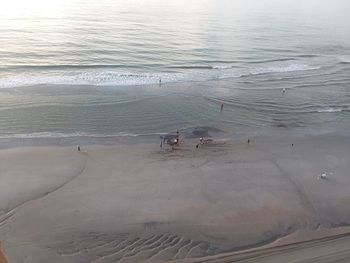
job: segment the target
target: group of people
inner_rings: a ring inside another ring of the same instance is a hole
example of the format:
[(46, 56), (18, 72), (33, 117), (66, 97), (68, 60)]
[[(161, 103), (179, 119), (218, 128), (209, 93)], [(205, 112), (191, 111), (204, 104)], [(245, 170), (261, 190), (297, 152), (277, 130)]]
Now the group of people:
[(202, 137), (199, 139), (199, 142), (196, 146), (196, 148), (199, 148), (199, 146), (205, 144), (213, 142), (213, 139), (210, 138), (206, 139)]
[(163, 137), (163, 139), (160, 144), (160, 148), (163, 148), (163, 144), (166, 143), (171, 146), (173, 147), (179, 145), (180, 141), (180, 136), (179, 131), (177, 128), (176, 135), (169, 138)]
[[(165, 137), (167, 136), (162, 137), (162, 139), (160, 143), (160, 148), (162, 149), (165, 143), (169, 145), (173, 148), (174, 146), (178, 146), (180, 143), (180, 134), (178, 128), (175, 136)], [(214, 140), (210, 138), (199, 137), (199, 143), (194, 147), (199, 148), (200, 144), (201, 145), (209, 144), (214, 142)], [(249, 147), (250, 143), (250, 139), (247, 140), (247, 144)]]

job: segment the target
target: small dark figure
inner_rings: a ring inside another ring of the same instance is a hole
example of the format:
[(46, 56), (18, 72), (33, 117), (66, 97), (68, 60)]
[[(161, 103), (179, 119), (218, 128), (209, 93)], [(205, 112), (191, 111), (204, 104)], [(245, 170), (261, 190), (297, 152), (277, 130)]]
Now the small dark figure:
[(294, 145), (292, 142), (291, 146), (293, 147)]
[(250, 145), (250, 139), (248, 139), (247, 142), (248, 145)]
[(286, 90), (284, 87), (282, 91), (283, 93), (283, 95), (286, 91)]
[(199, 148), (199, 144), (198, 145), (197, 143), (196, 148)]
[(213, 139), (209, 138), (206, 139), (202, 137), (198, 140), (200, 141), (199, 144), (203, 144), (201, 145), (213, 143)]
[(79, 145), (78, 144), (77, 149), (80, 153), (81, 149)]
[(162, 149), (163, 145), (163, 141), (161, 141), (160, 144), (160, 149)]
[(179, 141), (180, 137), (179, 139), (180, 133), (179, 135), (179, 131), (177, 128), (176, 133), (176, 137), (175, 137), (177, 141), (177, 144), (179, 144), (179, 143), (180, 139)]
[(221, 103), (221, 111), (223, 111), (224, 105), (225, 104)]
[(162, 82), (161, 84), (162, 81), (160, 77), (159, 80), (159, 86), (161, 86)]

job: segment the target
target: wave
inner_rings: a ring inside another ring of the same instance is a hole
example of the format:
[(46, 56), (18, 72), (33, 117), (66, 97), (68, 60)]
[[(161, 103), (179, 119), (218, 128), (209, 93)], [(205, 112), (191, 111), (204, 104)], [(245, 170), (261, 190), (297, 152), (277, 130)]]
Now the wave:
[(58, 69), (56, 70), (65, 69), (82, 69), (109, 68), (135, 68), (136, 66), (127, 65), (111, 64), (88, 64), (84, 65), (80, 64), (71, 64), (51, 65), (32, 65), (28, 64), (30, 65), (0, 65), (1, 70), (2, 69), (7, 69), (11, 70), (15, 69), (19, 69), (48, 70), (53, 70)]
[(85, 85), (108, 86), (118, 85), (122, 86), (137, 85), (146, 85), (158, 83), (161, 76), (163, 82), (171, 82), (181, 80), (181, 76), (174, 74), (155, 74), (147, 73), (143, 74), (119, 72), (88, 71), (86, 72), (76, 73), (64, 72), (60, 74), (55, 73), (51, 74), (43, 73), (43, 75), (31, 75), (33, 76), (17, 75), (8, 77), (0, 78), (0, 88), (9, 88), (49, 84), (58, 85)]
[(340, 56), (342, 57), (339, 57), (340, 64), (350, 64), (350, 57), (344, 56)]
[(318, 57), (318, 55), (312, 54), (299, 54), (301, 55), (297, 55), (294, 57), (305, 58), (313, 58)]
[(166, 68), (173, 69), (212, 69), (212, 66), (208, 65), (184, 65), (182, 66), (169, 66)]
[(238, 66), (230, 65), (197, 65), (188, 65), (186, 66), (170, 66), (166, 68), (173, 69), (228, 69), (233, 68)]
[(32, 75), (28, 74), (26, 75), (16, 75), (0, 78), (0, 88), (11, 88), (32, 86), (41, 85), (81, 85), (104, 86), (130, 86), (158, 84), (161, 78), (162, 83), (187, 82), (196, 81), (204, 81), (237, 77), (241, 76), (240, 74), (233, 72), (226, 73), (223, 71), (216, 69), (215, 71), (209, 72), (201, 70), (183, 73), (134, 73), (105, 71), (95, 71), (77, 72), (73, 73), (69, 72), (51, 73), (43, 72), (42, 75)]
[(277, 62), (292, 61), (296, 59), (291, 57), (285, 57), (287, 58), (283, 58), (267, 59), (261, 60), (249, 61), (246, 63), (251, 64), (260, 64), (273, 62)]
[[(307, 71), (320, 69), (322, 67), (317, 66), (313, 66), (298, 64), (291, 64), (293, 65), (277, 67), (257, 68), (256, 69), (251, 71), (249, 75), (260, 75), (265, 74), (284, 73), (301, 71)], [(246, 76), (248, 75), (243, 75)]]
[(316, 112), (320, 113), (330, 113), (341, 112), (344, 110), (341, 108), (328, 108), (324, 109), (321, 109)]
[(11, 88), (41, 85), (81, 85), (104, 86), (130, 86), (158, 84), (160, 79), (165, 83), (181, 82), (204, 81), (244, 77), (254, 75), (277, 73), (283, 73), (297, 71), (303, 71), (319, 69), (321, 67), (316, 67), (305, 65), (294, 64), (287, 66), (280, 66), (250, 69), (238, 68), (233, 65), (229, 65), (193, 66), (188, 66), (184, 72), (155, 72), (143, 73), (120, 71), (102, 68), (98, 69), (50, 70), (40, 70), (33, 72), (15, 73), (11, 73), (4, 77), (0, 78), (0, 88)]
[(237, 67), (238, 66), (230, 65), (217, 65), (215, 66), (211, 66), (212, 69), (229, 69)]
[(103, 138), (124, 137), (130, 137), (151, 136), (163, 136), (169, 133), (154, 133), (140, 134), (126, 133), (122, 132), (114, 134), (98, 134), (82, 132), (67, 133), (55, 132), (33, 132), (35, 133), (22, 134), (18, 134), (2, 135), (1, 134), (0, 139), (30, 139), (51, 138), (75, 138), (79, 137), (98, 138)]
[(204, 60), (203, 63), (212, 64), (235, 64), (244, 62), (244, 60), (226, 60), (216, 59), (212, 59), (210, 60)]

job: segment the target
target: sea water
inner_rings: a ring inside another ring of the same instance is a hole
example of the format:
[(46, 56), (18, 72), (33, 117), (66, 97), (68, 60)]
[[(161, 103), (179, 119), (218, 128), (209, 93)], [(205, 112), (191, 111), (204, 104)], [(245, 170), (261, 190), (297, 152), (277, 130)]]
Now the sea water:
[(345, 0), (324, 1), (256, 0), (182, 0), (172, 1), (154, 0), (102, 1), (82, 0), (23, 1), (15, 0), (2, 6), (0, 12), (0, 134), (1, 140), (36, 138), (110, 138), (149, 136), (157, 138), (178, 129), (189, 137), (199, 134), (229, 137), (244, 136), (275, 132), (280, 133), (292, 132), (306, 134), (337, 131), (348, 132), (350, 115), (350, 2)]

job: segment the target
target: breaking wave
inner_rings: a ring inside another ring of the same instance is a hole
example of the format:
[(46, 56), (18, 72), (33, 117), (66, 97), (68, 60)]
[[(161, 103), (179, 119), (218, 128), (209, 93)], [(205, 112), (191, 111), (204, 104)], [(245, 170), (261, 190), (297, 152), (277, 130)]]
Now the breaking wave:
[(98, 72), (90, 71), (88, 72), (79, 73), (71, 74), (64, 74), (66, 73), (47, 75), (49, 74), (41, 75), (27, 76), (19, 75), (2, 78), (0, 80), (0, 88), (7, 88), (29, 86), (40, 85), (44, 84), (71, 85), (100, 85), (104, 86), (117, 85), (132, 85), (151, 84), (158, 83), (160, 75), (164, 81), (171, 81), (178, 76), (171, 76), (168, 74), (163, 75), (151, 74), (118, 73), (116, 72)]
[(230, 69), (236, 67), (232, 65), (215, 65), (217, 66), (213, 66), (210, 68), (217, 69)]
[(249, 73), (252, 75), (271, 74), (278, 73), (284, 73), (300, 71), (307, 71), (320, 69), (320, 67), (318, 66), (313, 66), (298, 64), (291, 64), (293, 65), (279, 67), (275, 67), (257, 68)]
[(327, 108), (325, 109), (321, 109), (316, 112), (321, 113), (332, 113), (337, 112), (341, 112), (344, 110), (341, 108)]
[(339, 60), (341, 64), (350, 64), (350, 57), (346, 56), (342, 56), (338, 58), (340, 59)]
[(0, 88), (9, 88), (49, 84), (54, 85), (82, 85), (105, 86), (130, 86), (158, 84), (161, 78), (162, 83), (180, 82), (203, 81), (244, 77), (252, 75), (273, 74), (301, 71), (315, 70), (321, 68), (314, 66), (295, 64), (284, 66), (276, 66), (256, 68), (239, 68), (231, 64), (227, 65), (200, 66), (194, 66), (182, 67), (180, 72), (160, 72), (144, 73), (116, 71), (112, 69), (100, 68), (93, 69), (88, 68), (65, 70), (54, 70), (50, 69), (46, 70), (41, 69), (33, 72), (9, 74), (7, 76), (0, 78)]
[(65, 133), (57, 132), (33, 132), (35, 133), (21, 134), (2, 135), (1, 134), (0, 139), (29, 139), (50, 138), (71, 138), (80, 137), (99, 138), (120, 137), (129, 137), (150, 136), (154, 136), (158, 135), (160, 136), (168, 134), (166, 133), (154, 133), (142, 134), (126, 133), (122, 132), (114, 134), (98, 134), (82, 132)]

